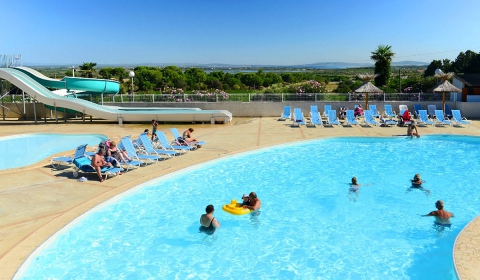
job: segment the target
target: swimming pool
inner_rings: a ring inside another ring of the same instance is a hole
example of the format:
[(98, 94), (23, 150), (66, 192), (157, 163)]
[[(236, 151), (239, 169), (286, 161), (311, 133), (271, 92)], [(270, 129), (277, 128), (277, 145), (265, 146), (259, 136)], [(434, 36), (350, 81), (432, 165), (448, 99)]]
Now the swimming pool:
[(9, 136), (0, 138), (0, 166), (0, 170), (15, 168), (26, 166), (37, 162), (55, 154), (66, 151), (73, 150), (78, 146), (83, 144), (96, 145), (102, 140), (107, 139), (106, 136), (98, 134), (26, 134)]
[[(333, 138), (283, 145), (238, 155), (204, 164), (151, 181), (90, 211), (62, 230), (32, 254), (16, 275), (16, 279), (43, 278), (152, 278), (205, 279), (242, 278), (309, 279), (314, 278), (349, 279), (363, 278), (372, 279), (456, 279), (452, 261), (452, 251), (454, 239), (463, 227), (480, 212), (477, 183), (480, 176), (480, 163), (477, 156), (480, 145), (480, 138), (440, 135), (411, 140), (400, 138)], [(251, 191), (256, 191), (263, 204), (261, 216), (234, 216), (221, 211), (222, 205)], [(433, 218), (419, 216), (435, 209), (434, 204), (437, 199), (444, 200), (446, 209), (455, 214), (451, 228), (439, 228), (434, 225)], [(216, 206), (215, 216), (223, 226), (212, 236), (198, 232), (199, 217), (209, 203)], [(418, 190), (407, 192), (414, 173), (420, 173), (425, 181), (424, 187), (432, 191), (429, 196)], [(356, 202), (347, 197), (351, 176), (357, 176), (359, 183), (364, 185)]]

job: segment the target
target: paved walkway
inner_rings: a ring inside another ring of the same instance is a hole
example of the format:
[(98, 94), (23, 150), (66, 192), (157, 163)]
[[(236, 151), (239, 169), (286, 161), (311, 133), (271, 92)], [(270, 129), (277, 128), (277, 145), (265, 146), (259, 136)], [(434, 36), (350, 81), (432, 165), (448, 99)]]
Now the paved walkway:
[[(170, 135), (168, 128), (174, 126), (181, 131), (191, 126), (195, 128), (194, 135), (209, 143), (203, 148), (185, 155), (134, 170), (123, 175), (109, 179), (103, 183), (98, 182), (96, 176), (85, 176), (90, 180), (81, 184), (72, 177), (71, 169), (52, 170), (48, 158), (37, 164), (13, 170), (0, 171), (0, 246), (0, 279), (10, 279), (25, 259), (43, 242), (75, 218), (97, 205), (131, 188), (149, 180), (192, 165), (245, 151), (283, 143), (317, 138), (337, 136), (382, 136), (387, 137), (406, 133), (406, 128), (394, 127), (320, 127), (314, 128), (306, 127), (294, 128), (290, 127), (291, 122), (278, 121), (274, 118), (235, 118), (230, 125), (184, 124), (160, 124), (159, 129)], [(83, 124), (79, 122), (71, 121), (68, 123), (31, 125), (18, 123), (11, 125), (0, 122), (0, 137), (17, 134), (46, 132), (65, 133), (99, 133), (107, 135), (111, 140), (117, 140), (126, 135), (137, 135), (151, 125), (145, 124), (125, 124), (121, 126), (116, 124), (98, 122)], [(479, 257), (480, 231), (480, 217), (465, 228), (455, 245), (455, 261), (462, 279), (480, 279), (480, 261)], [(435, 133), (480, 135), (480, 122), (475, 122), (470, 128), (446, 127), (437, 127), (419, 128), (420, 134), (431, 134)]]

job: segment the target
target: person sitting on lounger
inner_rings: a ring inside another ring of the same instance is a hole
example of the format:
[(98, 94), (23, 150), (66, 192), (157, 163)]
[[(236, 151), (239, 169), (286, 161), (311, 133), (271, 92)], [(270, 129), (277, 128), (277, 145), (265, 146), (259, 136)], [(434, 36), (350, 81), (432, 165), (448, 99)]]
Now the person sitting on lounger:
[[(96, 154), (92, 157), (91, 164), (94, 169), (95, 169), (100, 180), (100, 182), (103, 182), (104, 181), (102, 177), (101, 169), (104, 167), (113, 167), (112, 163), (104, 161), (105, 148), (101, 147)], [(120, 175), (122, 174), (121, 172)]]
[(193, 137), (191, 133), (193, 133), (194, 129), (192, 128), (190, 128), (184, 131), (182, 136), (184, 141), (185, 140), (188, 143), (194, 142), (198, 142), (198, 140), (197, 139)]
[(424, 215), (422, 215), (423, 217), (428, 216), (434, 216), (436, 219), (435, 223), (439, 225), (447, 226), (451, 226), (450, 218), (455, 216), (454, 215), (454, 214), (444, 210), (444, 204), (442, 200), (438, 200), (435, 204), (435, 205), (438, 210), (437, 211), (433, 211), (428, 214)]
[(416, 122), (412, 120), (410, 124), (408, 125), (407, 132), (407, 136), (411, 136), (410, 137), (411, 140), (415, 135), (418, 139), (420, 136), (418, 132), (417, 127), (415, 123)]
[(111, 141), (110, 143), (110, 147), (107, 151), (107, 155), (113, 157), (119, 161), (122, 162), (132, 161), (126, 152), (119, 149), (118, 148), (115, 141)]
[(357, 108), (355, 108), (354, 113), (354, 117), (361, 116), (364, 114), (363, 111), (363, 109), (361, 105), (360, 106), (359, 104)]

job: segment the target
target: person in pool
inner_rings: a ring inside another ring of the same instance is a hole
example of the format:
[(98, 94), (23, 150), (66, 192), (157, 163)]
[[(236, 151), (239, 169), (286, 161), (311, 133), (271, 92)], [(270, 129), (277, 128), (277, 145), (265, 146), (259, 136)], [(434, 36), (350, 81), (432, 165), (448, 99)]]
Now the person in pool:
[(437, 211), (433, 211), (425, 215), (421, 215), (424, 217), (429, 216), (433, 216), (436, 218), (435, 223), (440, 225), (447, 226), (451, 225), (450, 218), (455, 216), (454, 215), (454, 214), (444, 210), (444, 203), (442, 200), (438, 200), (435, 204)]
[(415, 123), (416, 122), (412, 120), (410, 124), (408, 125), (407, 132), (407, 136), (411, 136), (410, 137), (411, 140), (415, 135), (418, 139), (420, 136), (418, 132), (417, 127)]
[(360, 189), (360, 184), (358, 184), (357, 179), (356, 177), (352, 177), (349, 190), (348, 196), (351, 201), (356, 201), (359, 195)]
[(247, 194), (243, 194), (242, 198), (243, 202), (242, 201), (241, 206), (247, 205), (251, 204), (250, 203), (249, 195)]
[(204, 232), (208, 234), (212, 234), (215, 232), (216, 228), (220, 228), (220, 224), (217, 219), (213, 216), (215, 210), (213, 205), (207, 205), (206, 210), (205, 208), (206, 214), (202, 214), (200, 218), (200, 225), (201, 223), (200, 229), (199, 227), (200, 232)]
[(407, 188), (407, 193), (414, 189), (418, 189), (424, 191), (427, 196), (429, 196), (430, 192), (431, 191), (427, 189), (422, 186), (423, 182), (424, 183), (426, 182), (422, 179), (421, 178), (420, 174), (415, 174), (413, 179), (411, 181), (411, 186), (408, 190)]
[(251, 192), (249, 195), (250, 203), (247, 205), (243, 205), (244, 208), (247, 208), (253, 211), (259, 210), (261, 207), (261, 203), (260, 199), (258, 199), (257, 195), (255, 192)]

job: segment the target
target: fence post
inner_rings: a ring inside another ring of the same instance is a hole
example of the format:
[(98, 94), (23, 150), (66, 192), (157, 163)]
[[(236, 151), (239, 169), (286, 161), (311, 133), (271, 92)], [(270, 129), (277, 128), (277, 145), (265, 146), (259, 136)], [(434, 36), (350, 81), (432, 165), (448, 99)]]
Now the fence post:
[(348, 92), (348, 97), (350, 103), (351, 100), (351, 94), (352, 93)]
[(281, 101), (284, 102), (284, 95), (282, 91), (281, 96)]
[(384, 103), (386, 100), (386, 95), (384, 91), (383, 95), (384, 99), (383, 97), (384, 101), (383, 99)]
[(152, 103), (154, 103), (155, 102), (154, 97), (156, 95), (152, 94)]
[(317, 93), (313, 93), (315, 94), (315, 102), (317, 102)]
[(420, 102), (421, 98), (421, 92), (419, 92), (418, 97), (418, 102)]
[(251, 102), (250, 93), (248, 93), (248, 102)]

